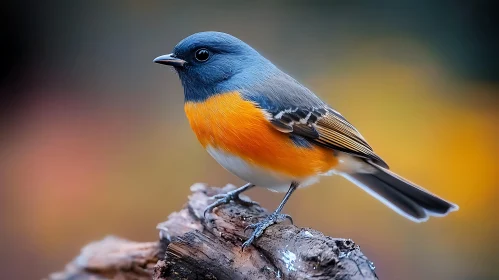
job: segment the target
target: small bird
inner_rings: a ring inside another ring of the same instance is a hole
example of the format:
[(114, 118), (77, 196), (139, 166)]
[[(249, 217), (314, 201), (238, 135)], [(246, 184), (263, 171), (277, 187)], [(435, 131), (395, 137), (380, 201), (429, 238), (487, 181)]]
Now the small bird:
[(212, 197), (217, 200), (206, 208), (205, 214), (214, 208), (232, 201), (239, 203), (249, 203), (239, 198), (239, 194), (255, 186), (264, 187), (273, 191), (286, 193), (281, 203), (273, 213), (260, 222), (249, 226), (253, 231), (247, 241), (243, 243), (243, 249), (248, 246), (263, 233), (266, 228), (277, 222), (290, 217), (280, 213), (285, 203), (297, 188), (311, 185), (324, 175), (338, 174), (352, 182), (404, 217), (415, 222), (424, 222), (431, 216), (443, 216), (458, 209), (457, 205), (444, 200), (390, 171), (387, 163), (378, 156), (357, 129), (340, 114), (316, 96), (313, 92), (279, 69), (250, 46), (237, 38), (221, 32), (200, 32), (185, 38), (174, 47), (173, 53), (155, 58), (154, 62), (174, 67), (180, 78), (184, 91), (184, 108), (191, 127), (204, 148), (223, 167), (248, 183), (240, 188), (225, 194)]

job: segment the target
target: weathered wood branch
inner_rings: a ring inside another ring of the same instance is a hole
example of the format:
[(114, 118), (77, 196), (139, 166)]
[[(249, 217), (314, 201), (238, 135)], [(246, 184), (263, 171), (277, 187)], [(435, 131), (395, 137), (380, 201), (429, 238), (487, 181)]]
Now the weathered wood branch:
[(53, 274), (48, 278), (52, 280), (123, 279), (152, 279), (156, 280), (171, 279), (216, 279), (220, 280), (253, 279), (377, 279), (372, 262), (364, 256), (357, 245), (349, 239), (331, 238), (313, 229), (299, 228), (288, 223), (282, 223), (271, 227), (250, 247), (242, 251), (241, 245), (249, 232), (245, 234), (244, 228), (270, 214), (258, 205), (248, 207), (233, 203), (216, 208), (214, 212), (203, 219), (203, 211), (210, 201), (209, 196), (233, 190), (233, 185), (222, 188), (212, 188), (198, 183), (191, 187), (192, 193), (185, 208), (170, 215), (167, 221), (159, 224), (160, 238), (159, 242), (139, 243), (112, 237), (87, 245), (76, 259), (66, 266), (65, 271)]

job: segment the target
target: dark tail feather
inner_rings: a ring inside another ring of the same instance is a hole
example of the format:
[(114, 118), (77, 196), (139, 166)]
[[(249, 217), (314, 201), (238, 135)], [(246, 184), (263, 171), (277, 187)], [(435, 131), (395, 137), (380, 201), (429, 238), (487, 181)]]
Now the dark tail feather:
[(408, 181), (394, 173), (384, 168), (373, 163), (368, 163), (375, 168), (375, 173), (365, 173), (343, 174), (344, 177), (351, 181), (400, 214), (411, 220), (418, 222), (422, 222), (427, 220), (429, 216), (445, 216), (450, 212), (458, 210), (458, 206), (442, 199), (434, 195), (413, 183)]

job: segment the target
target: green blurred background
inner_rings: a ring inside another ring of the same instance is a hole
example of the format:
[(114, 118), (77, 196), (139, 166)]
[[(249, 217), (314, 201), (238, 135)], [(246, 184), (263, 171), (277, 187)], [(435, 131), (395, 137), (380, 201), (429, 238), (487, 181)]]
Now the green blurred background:
[[(152, 62), (153, 57), (170, 52), (178, 41), (195, 32), (213, 30), (230, 33), (246, 41), (287, 72), (305, 84), (355, 124), (375, 149), (395, 171), (459, 205), (461, 209), (445, 218), (434, 218), (423, 224), (409, 222), (340, 177), (324, 178), (318, 185), (298, 191), (284, 208), (299, 226), (312, 227), (332, 236), (352, 238), (375, 264), (380, 279), (499, 279), (498, 253), (499, 211), (498, 164), (499, 144), (499, 40), (492, 6), (483, 1), (388, 1), (274, 2), (100, 1), (60, 1), (18, 2), (2, 3), (1, 16), (2, 24), (0, 104), (0, 273), (3, 279), (37, 279), (62, 268), (88, 242), (113, 234), (139, 241), (157, 240), (155, 225), (183, 206), (192, 183), (205, 182), (218, 186), (243, 183), (220, 167), (198, 144), (184, 116), (182, 88), (175, 73)], [(273, 210), (283, 196), (263, 189), (249, 191), (249, 196)]]

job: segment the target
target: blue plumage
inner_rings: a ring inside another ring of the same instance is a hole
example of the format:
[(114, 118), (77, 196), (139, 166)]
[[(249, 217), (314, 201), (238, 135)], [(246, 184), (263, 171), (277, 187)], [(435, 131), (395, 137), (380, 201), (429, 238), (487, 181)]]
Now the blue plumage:
[[(280, 71), (269, 61), (262, 56), (255, 50), (241, 40), (227, 34), (218, 32), (201, 32), (190, 36), (181, 41), (173, 50), (175, 56), (186, 61), (184, 66), (176, 69), (184, 87), (185, 101), (198, 102), (206, 100), (210, 96), (221, 93), (241, 90), (251, 88), (252, 85), (259, 83)], [(210, 54), (209, 60), (203, 62), (197, 61), (195, 57), (195, 51), (199, 49), (206, 49)]]

